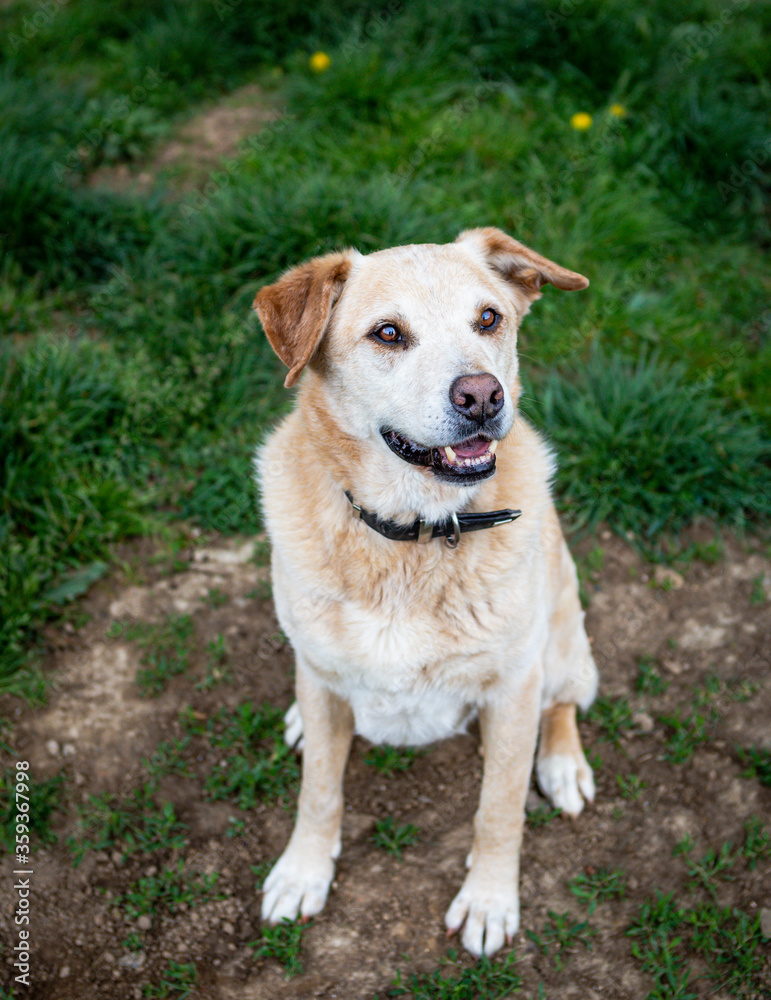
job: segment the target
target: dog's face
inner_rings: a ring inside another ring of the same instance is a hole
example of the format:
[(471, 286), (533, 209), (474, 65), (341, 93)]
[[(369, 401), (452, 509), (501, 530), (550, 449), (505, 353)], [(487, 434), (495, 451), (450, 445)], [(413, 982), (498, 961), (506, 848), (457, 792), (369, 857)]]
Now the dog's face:
[(354, 251), (328, 255), (293, 270), (258, 294), (255, 304), (271, 344), (290, 369), (286, 384), (292, 384), (309, 362), (322, 374), (337, 422), (348, 435), (368, 441), (442, 481), (464, 486), (477, 483), (495, 473), (495, 445), (512, 429), (518, 391), (517, 329), (544, 282), (566, 289), (585, 288), (588, 280), (541, 257), (495, 228), (463, 233), (453, 244), (403, 246), (364, 256)]

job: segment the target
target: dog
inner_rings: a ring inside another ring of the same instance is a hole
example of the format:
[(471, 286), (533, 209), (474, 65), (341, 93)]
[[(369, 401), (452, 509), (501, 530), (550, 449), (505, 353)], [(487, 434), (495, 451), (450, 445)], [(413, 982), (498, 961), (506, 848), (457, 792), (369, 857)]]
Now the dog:
[(286, 387), (301, 379), (295, 408), (258, 450), (256, 466), (272, 554), (271, 572), (277, 616), (296, 657), (296, 701), (287, 714), (287, 742), (304, 744), (297, 821), (288, 845), (263, 884), (262, 916), (270, 923), (318, 914), (325, 904), (341, 847), (344, 770), (354, 732), (375, 743), (422, 745), (462, 732), (475, 715), (479, 719), (484, 755), (483, 779), (465, 880), (446, 913), (448, 935), (463, 927), (462, 945), (475, 956), (494, 954), (519, 928), (519, 857), (528, 788), (534, 761), (539, 785), (554, 806), (575, 817), (594, 796), (594, 782), (577, 730), (576, 706), (586, 710), (596, 694), (597, 674), (583, 622), (575, 567), (563, 537), (549, 490), (555, 467), (551, 451), (519, 412), (517, 328), (546, 283), (563, 290), (583, 290), (589, 280), (550, 261), (494, 227), (465, 230), (453, 243), (400, 246), (364, 255), (352, 248), (311, 259), (258, 292), (254, 305), (273, 350), (288, 368)]

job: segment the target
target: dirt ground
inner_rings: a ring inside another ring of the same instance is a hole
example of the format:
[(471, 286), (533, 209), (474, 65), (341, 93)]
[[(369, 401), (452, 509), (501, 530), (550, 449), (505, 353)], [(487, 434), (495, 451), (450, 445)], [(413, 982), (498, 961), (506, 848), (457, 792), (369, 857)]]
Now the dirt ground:
[[(259, 896), (252, 867), (278, 857), (291, 831), (292, 811), (277, 804), (241, 811), (234, 803), (207, 800), (200, 780), (223, 750), (189, 752), (190, 777), (165, 776), (159, 792), (188, 827), (185, 847), (152, 854), (89, 851), (77, 869), (65, 838), (79, 833), (78, 808), (91, 794), (127, 793), (148, 778), (142, 764), (162, 742), (186, 735), (179, 715), (188, 705), (201, 721), (249, 699), (286, 708), (291, 702), (291, 654), (277, 631), (263, 565), (252, 559), (253, 543), (245, 539), (192, 540), (173, 565), (153, 559), (148, 542), (124, 549), (123, 571), (96, 584), (74, 615), (49, 629), (46, 671), (54, 681), (46, 706), (33, 710), (7, 697), (0, 711), (14, 721), (3, 736), (30, 765), (34, 779), (65, 775), (63, 808), (52, 816), (58, 843), (35, 853), (32, 880), (33, 985), (16, 993), (31, 1000), (134, 1000), (172, 962), (195, 962), (199, 977), (195, 997), (247, 1000), (272, 997), (385, 998), (394, 974), (435, 969), (448, 948), (441, 919), (463, 878), (481, 772), (477, 730), (433, 747), (406, 770), (385, 777), (363, 760), (369, 745), (356, 738), (347, 773), (344, 846), (326, 910), (303, 932), (303, 974), (288, 978), (276, 959), (255, 960), (249, 944), (259, 938)], [(526, 830), (522, 861), (522, 927), (514, 942), (524, 996), (535, 997), (542, 982), (547, 997), (645, 997), (652, 983), (633, 958), (625, 929), (654, 888), (686, 894), (684, 867), (672, 860), (673, 847), (688, 833), (704, 852), (729, 840), (740, 843), (748, 816), (771, 817), (771, 789), (742, 777), (735, 745), (771, 746), (768, 636), (771, 632), (771, 562), (759, 542), (728, 540), (722, 560), (712, 566), (694, 559), (679, 575), (654, 570), (625, 542), (605, 531), (575, 547), (580, 563), (594, 567), (584, 584), (591, 598), (586, 622), (602, 677), (602, 695), (628, 697), (635, 724), (611, 742), (595, 720), (581, 723), (587, 751), (597, 765), (597, 802), (574, 823), (560, 818)], [(597, 930), (591, 951), (580, 948), (562, 972), (523, 933), (543, 927), (549, 910), (585, 919), (586, 909), (569, 890), (566, 880), (603, 867), (625, 871), (629, 886), (623, 898), (599, 905), (590, 922)], [(112, 621), (158, 621), (171, 612), (191, 614), (195, 627), (190, 665), (156, 697), (142, 696), (135, 680), (142, 651), (135, 642), (105, 637)], [(194, 872), (217, 872), (224, 897), (153, 917), (150, 928), (128, 919), (115, 900), (140, 878), (181, 859)], [(719, 717), (689, 762), (678, 765), (661, 759), (670, 732), (660, 718), (688, 705), (709, 679)], [(720, 904), (738, 906), (751, 915), (771, 906), (771, 867), (767, 861), (720, 886)], [(1, 985), (12, 986), (15, 891), (9, 874), (0, 882)], [(421, 838), (397, 859), (370, 839), (376, 821), (387, 816), (419, 827)], [(220, 634), (225, 642), (228, 675), (208, 690), (199, 686), (207, 671), (206, 646)], [(655, 663), (669, 686), (656, 696), (635, 690), (641, 656)], [(625, 797), (616, 777), (633, 774), (645, 783), (638, 798)], [(244, 821), (241, 836), (226, 836), (232, 816)], [(133, 930), (141, 939), (140, 951), (123, 944)], [(703, 996), (726, 996), (705, 980)], [(528, 808), (545, 804), (533, 787)]]

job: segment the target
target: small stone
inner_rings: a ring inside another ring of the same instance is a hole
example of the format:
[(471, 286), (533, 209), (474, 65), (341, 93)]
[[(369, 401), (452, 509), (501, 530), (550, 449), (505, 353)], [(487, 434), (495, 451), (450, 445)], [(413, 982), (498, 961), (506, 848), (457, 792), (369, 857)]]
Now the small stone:
[(152, 926), (152, 920), (148, 915), (144, 914), (137, 919), (137, 925), (138, 929), (145, 931), (150, 930)]
[(641, 711), (633, 714), (632, 719), (633, 724), (641, 733), (649, 733), (653, 731), (655, 725), (652, 717), (647, 712)]
[(122, 913), (119, 907), (113, 907), (110, 912), (111, 917), (115, 921), (119, 921), (122, 917)]
[(60, 969), (59, 974), (60, 978), (64, 979), (69, 977), (71, 972), (70, 967), (64, 964)]
[(118, 960), (118, 965), (125, 968), (133, 970), (138, 970), (143, 967), (146, 961), (146, 954), (144, 951), (137, 952), (124, 955)]
[(671, 589), (678, 590), (682, 588), (685, 582), (683, 576), (671, 568), (663, 566), (656, 566), (654, 573), (654, 580), (659, 586), (668, 587)]
[(683, 672), (684, 666), (676, 660), (663, 659), (663, 664), (664, 668), (674, 675), (678, 675)]
[(84, 775), (76, 771), (74, 779), (76, 786), (81, 786), (86, 783), (86, 779)]
[(600, 534), (600, 538), (603, 540), (607, 540), (611, 539), (612, 535), (611, 531), (604, 529)]
[(153, 865), (149, 865), (145, 872), (146, 877), (152, 877), (156, 875), (158, 871), (157, 866)]
[(62, 752), (63, 756), (67, 757), (75, 755), (76, 751), (74, 744), (70, 743), (65, 743), (62, 748)]
[(123, 865), (124, 861), (123, 853), (117, 850), (113, 850), (111, 854), (111, 859), (114, 864), (119, 867)]
[(47, 752), (52, 756), (56, 756), (59, 754), (60, 748), (58, 743), (55, 739), (50, 739), (45, 744)]
[(705, 651), (717, 648), (724, 644), (726, 636), (726, 628), (703, 624), (692, 618), (685, 621), (679, 637), (679, 644), (682, 649)]
[(102, 957), (103, 961), (107, 964), (114, 964), (115, 958), (111, 952), (105, 952)]
[(230, 935), (234, 934), (234, 929), (233, 925), (229, 922), (224, 922), (222, 925), (222, 929), (225, 934)]
[(765, 907), (761, 909), (760, 916), (760, 926), (762, 935), (766, 938), (771, 939), (771, 908)]
[(532, 787), (528, 791), (525, 807), (527, 813), (532, 812), (544, 805), (544, 800)]

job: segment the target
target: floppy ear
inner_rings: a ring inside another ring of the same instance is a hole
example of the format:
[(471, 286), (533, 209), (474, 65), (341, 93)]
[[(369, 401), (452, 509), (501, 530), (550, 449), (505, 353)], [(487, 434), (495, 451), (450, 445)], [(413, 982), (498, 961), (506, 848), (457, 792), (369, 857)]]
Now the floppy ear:
[(522, 291), (530, 301), (541, 297), (541, 286), (548, 283), (562, 290), (577, 290), (586, 288), (589, 284), (588, 279), (557, 264), (542, 256), (495, 227), (485, 227), (465, 231), (457, 237), (456, 242), (466, 244), (481, 253), (487, 264)]
[(316, 258), (285, 273), (277, 282), (261, 289), (253, 303), (273, 350), (290, 370), (284, 383), (287, 388), (292, 386), (315, 353), (328, 326), (332, 310), (340, 296), (351, 268), (352, 260), (350, 252), (338, 252)]

